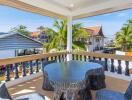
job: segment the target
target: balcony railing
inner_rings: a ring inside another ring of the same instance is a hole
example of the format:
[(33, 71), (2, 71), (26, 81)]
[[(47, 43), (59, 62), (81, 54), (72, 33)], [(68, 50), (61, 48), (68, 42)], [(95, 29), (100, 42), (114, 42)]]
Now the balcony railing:
[[(42, 71), (43, 62), (45, 61), (52, 60), (56, 60), (58, 62), (65, 61), (68, 53), (72, 55), (72, 60), (88, 61), (93, 60), (103, 61), (104, 63), (104, 67), (105, 71), (114, 72), (114, 73), (123, 74), (127, 76), (130, 76), (129, 65), (130, 62), (132, 62), (132, 57), (128, 56), (117, 55), (111, 54), (96, 53), (92, 52), (78, 51), (74, 51), (72, 52), (60, 52), (54, 53), (38, 54), (25, 56), (19, 57), (14, 58), (0, 59), (0, 66), (4, 66), (5, 67), (0, 67), (1, 70), (5, 70), (2, 72), (4, 73), (5, 81), (9, 81), (13, 79), (18, 79), (20, 76), (25, 77), (25, 76), (34, 74), (39, 72)], [(122, 68), (122, 62), (125, 62), (125, 70), (123, 70), (124, 66)], [(115, 66), (114, 62), (117, 62), (117, 66)]]
[[(76, 51), (78, 52), (71, 52), (72, 54), (72, 56), (74, 60), (82, 60), (86, 61), (93, 60), (103, 61), (104, 63), (104, 67), (105, 71), (108, 71), (120, 74), (125, 74), (127, 76), (131, 75), (130, 74), (130, 72), (129, 63), (132, 62), (132, 57), (128, 56), (119, 55), (111, 54), (97, 53), (93, 52), (89, 52), (79, 51), (80, 52)], [(122, 66), (123, 61), (125, 63), (124, 65), (126, 66)], [(115, 63), (116, 61), (116, 65), (115, 67)], [(122, 69), (125, 68), (124, 70)]]
[(42, 54), (31, 55), (19, 57), (13, 58), (4, 59), (0, 59), (0, 64), (1, 68), (0, 69), (5, 71), (3, 71), (5, 75), (5, 81), (10, 81), (12, 79), (18, 79), (20, 76), (25, 77), (25, 76), (34, 74), (40, 72), (42, 70), (43, 62), (45, 61), (52, 60), (56, 60), (58, 62), (64, 61), (66, 57), (67, 53), (68, 52), (60, 52), (56, 53), (52, 53)]

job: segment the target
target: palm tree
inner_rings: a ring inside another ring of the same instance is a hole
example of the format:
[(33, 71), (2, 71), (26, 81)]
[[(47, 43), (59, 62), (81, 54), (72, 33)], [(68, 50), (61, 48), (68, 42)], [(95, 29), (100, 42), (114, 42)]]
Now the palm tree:
[(116, 33), (116, 46), (121, 48), (123, 51), (127, 51), (132, 49), (131, 44), (132, 46), (132, 27), (128, 26), (130, 25), (125, 25), (120, 31)]
[(131, 19), (129, 20), (128, 21), (128, 25), (132, 26), (132, 19)]
[[(66, 49), (67, 45), (67, 21), (65, 20), (55, 20), (54, 25), (53, 23), (54, 29), (49, 28), (45, 28), (45, 33), (49, 35), (49, 43), (47, 44), (46, 45), (49, 50), (55, 48), (59, 49), (60, 50)], [(83, 39), (88, 38), (88, 34), (85, 29), (82, 28), (82, 24), (78, 23), (77, 24), (73, 24), (72, 26), (72, 30), (73, 36), (72, 34), (73, 42), (73, 47), (74, 49), (78, 48), (81, 49), (85, 49), (85, 45), (84, 41), (79, 41), (79, 39)]]

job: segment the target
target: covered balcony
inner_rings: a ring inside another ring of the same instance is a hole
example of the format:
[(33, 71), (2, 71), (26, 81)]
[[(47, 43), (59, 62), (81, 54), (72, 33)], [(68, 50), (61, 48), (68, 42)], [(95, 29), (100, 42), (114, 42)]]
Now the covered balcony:
[[(0, 76), (0, 80), (2, 80), (2, 82), (6, 82), (6, 85), (9, 91), (9, 92), (13, 98), (16, 97), (20, 96), (24, 94), (34, 93), (39, 93), (46, 96), (50, 99), (53, 100), (53, 95), (54, 95), (53, 91), (46, 91), (42, 89), (43, 79), (43, 64), (45, 60), (48, 61), (54, 60), (57, 62), (63, 62), (72, 60), (83, 61), (87, 62), (92, 60), (93, 61), (102, 62), (102, 63), (104, 67), (106, 79), (105, 78), (106, 85), (106, 89), (118, 91), (124, 93), (126, 90), (129, 84), (132, 79), (132, 75), (131, 77), (132, 72), (130, 68), (132, 61), (132, 57), (128, 56), (124, 56), (111, 54), (96, 53), (92, 52), (80, 51), (76, 51), (72, 50), (72, 21), (76, 19), (103, 14), (130, 8), (132, 7), (132, 1), (130, 0), (115, 0), (117, 1), (112, 0), (108, 1), (102, 0), (98, 0), (94, 1), (90, 0), (72, 0), (74, 1), (66, 0), (48, 0), (50, 1), (42, 0), (0, 0), (0, 4), (9, 6), (17, 8), (23, 10), (31, 12), (40, 14), (46, 16), (63, 19), (67, 19), (68, 23), (67, 24), (67, 33), (68, 31), (67, 38), (67, 50), (59, 52), (53, 53), (47, 53), (37, 54), (25, 56), (4, 59), (0, 59), (0, 66), (4, 65), (6, 69), (5, 68), (4, 78)], [(97, 100), (95, 98), (96, 91), (92, 91), (92, 96), (93, 100)], [(12, 64), (14, 69), (12, 71), (11, 68)], [(115, 64), (116, 61), (116, 66)]]
[[(81, 51), (73, 51), (71, 52), (62, 52), (52, 53), (32, 55), (14, 58), (2, 59), (0, 60), (1, 62), (0, 63), (1, 65), (5, 64), (6, 66), (5, 78), (6, 84), (10, 93), (12, 96), (13, 97), (22, 96), (20, 95), (28, 94), (36, 92), (46, 96), (50, 99), (52, 100), (54, 95), (53, 91), (47, 91), (42, 89), (43, 79), (42, 66), (44, 66), (43, 63), (45, 60), (46, 58), (48, 61), (55, 60), (58, 62), (61, 62), (66, 61), (68, 53), (72, 55), (72, 60), (85, 61), (96, 60), (104, 62), (105, 66), (105, 72), (106, 80), (105, 78), (106, 85), (106, 89), (118, 91), (124, 93), (126, 90), (132, 78), (131, 76), (131, 72), (129, 69), (129, 64), (132, 60), (132, 58), (130, 57), (116, 55), (110, 54), (92, 53)], [(120, 62), (124, 62), (122, 61), (126, 61), (125, 70), (123, 70)], [(92, 91), (93, 100), (97, 100), (95, 98), (96, 91)], [(116, 60), (118, 61), (118, 67), (115, 67), (113, 63), (113, 61), (117, 61)], [(10, 68), (11, 64), (13, 64), (15, 69), (15, 71), (11, 71)], [(29, 67), (26, 66), (26, 63), (29, 63)], [(36, 65), (33, 65), (33, 62), (36, 62)], [(18, 70), (19, 67), (23, 68), (20, 70)]]

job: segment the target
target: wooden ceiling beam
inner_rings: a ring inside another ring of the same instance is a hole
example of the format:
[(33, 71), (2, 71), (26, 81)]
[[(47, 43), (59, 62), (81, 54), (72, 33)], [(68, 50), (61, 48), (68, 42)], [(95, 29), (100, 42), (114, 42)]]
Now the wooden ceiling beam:
[(64, 19), (66, 18), (66, 16), (55, 13), (41, 8), (33, 6), (29, 4), (27, 4), (23, 2), (16, 0), (0, 0), (0, 4), (3, 5), (8, 6), (22, 10), (29, 12), (35, 13), (46, 16), (55, 18)]

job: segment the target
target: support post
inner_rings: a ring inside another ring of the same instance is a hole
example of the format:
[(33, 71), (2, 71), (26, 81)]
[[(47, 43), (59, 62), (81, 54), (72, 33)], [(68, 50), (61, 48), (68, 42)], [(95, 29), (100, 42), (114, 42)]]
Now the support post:
[[(68, 52), (72, 51), (72, 16), (68, 16), (67, 19), (67, 51), (70, 51)], [(69, 54), (67, 56), (67, 61), (68, 61), (72, 60), (72, 56), (73, 55)]]

